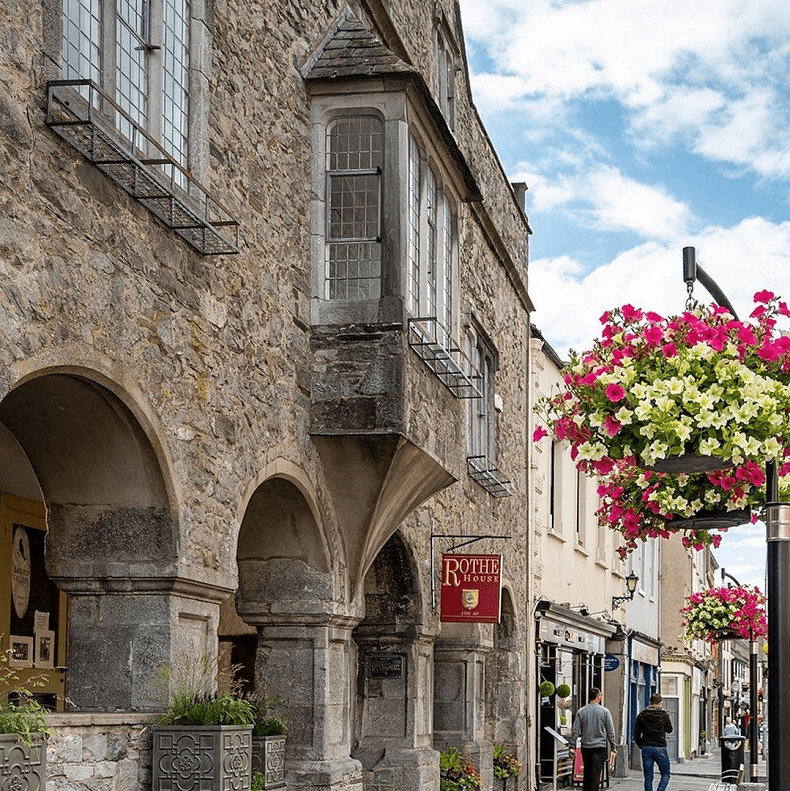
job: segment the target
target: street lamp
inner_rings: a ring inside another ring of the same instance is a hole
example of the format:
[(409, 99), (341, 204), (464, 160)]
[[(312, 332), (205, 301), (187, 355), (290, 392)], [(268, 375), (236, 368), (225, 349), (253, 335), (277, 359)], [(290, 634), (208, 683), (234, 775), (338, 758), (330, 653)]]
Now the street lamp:
[[(790, 641), (790, 607), (784, 602), (790, 588), (790, 504), (779, 502), (778, 475), (776, 461), (766, 461), (766, 494), (765, 515), (767, 551), (767, 612), (769, 628), (768, 653), (768, 677), (774, 680), (768, 700), (769, 739), (768, 744), (768, 778), (770, 791), (781, 791), (785, 778), (790, 777), (790, 701), (785, 691), (785, 685), (775, 680), (790, 678), (790, 652), (786, 648)], [(694, 281), (698, 278), (708, 291), (737, 318), (721, 290), (696, 262), (694, 247), (685, 247), (683, 251), (683, 275), (690, 298)]]
[[(750, 632), (749, 661), (749, 700), (750, 717), (749, 740), (750, 766), (750, 783), (758, 783), (758, 769), (757, 758), (758, 752), (757, 711), (758, 701), (757, 678), (757, 642), (751, 629)], [(722, 583), (727, 577), (740, 587), (740, 582), (730, 574), (726, 573), (722, 566), (721, 571)]]
[(628, 594), (624, 596), (616, 596), (612, 597), (612, 610), (618, 609), (622, 603), (633, 600), (637, 587), (639, 578), (632, 570), (625, 578)]

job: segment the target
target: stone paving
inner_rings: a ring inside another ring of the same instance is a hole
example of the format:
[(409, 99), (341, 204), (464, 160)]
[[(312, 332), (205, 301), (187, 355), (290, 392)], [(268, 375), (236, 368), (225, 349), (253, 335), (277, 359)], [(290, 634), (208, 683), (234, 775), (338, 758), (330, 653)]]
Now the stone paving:
[[(748, 753), (746, 757), (744, 780), (739, 787), (733, 784), (721, 783), (721, 753), (717, 750), (708, 755), (680, 763), (672, 763), (672, 776), (667, 791), (748, 791), (758, 791), (758, 789), (767, 789), (765, 762), (761, 759), (758, 763), (758, 773), (762, 784), (748, 784), (749, 774)], [(644, 791), (644, 781), (641, 771), (629, 770), (629, 776), (625, 778), (611, 778), (609, 787), (618, 791)], [(660, 774), (656, 771), (654, 778), (654, 789), (658, 784)]]

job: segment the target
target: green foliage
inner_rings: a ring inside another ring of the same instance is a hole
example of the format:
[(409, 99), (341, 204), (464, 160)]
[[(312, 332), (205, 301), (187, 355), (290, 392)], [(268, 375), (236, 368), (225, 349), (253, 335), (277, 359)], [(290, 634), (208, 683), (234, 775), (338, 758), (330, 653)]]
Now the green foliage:
[(518, 776), (521, 771), (521, 766), (515, 755), (506, 751), (502, 744), (497, 744), (494, 746), (493, 759), (493, 769), (495, 778), (500, 779), (505, 779)]
[(474, 765), (455, 748), (451, 747), (440, 752), (440, 791), (464, 791), (468, 789), (479, 789), (481, 785), (481, 780), (478, 772)]
[(553, 683), (548, 681), (542, 681), (538, 688), (539, 693), (543, 697), (549, 697), (555, 693), (555, 687)]
[[(9, 650), (0, 652), (0, 733), (16, 735), (23, 744), (30, 746), (37, 734), (46, 739), (53, 734), (47, 725), (45, 719), (46, 710), (38, 702), (31, 700), (33, 688), (44, 685), (44, 674), (33, 676), (23, 684), (17, 672), (9, 663)], [(21, 702), (8, 701), (9, 696), (17, 699)]]
[(265, 777), (263, 773), (259, 772), (255, 772), (252, 776), (251, 787), (251, 791), (263, 791), (264, 787)]
[(284, 712), (287, 706), (278, 695), (268, 699), (263, 693), (251, 693), (244, 697), (252, 703), (255, 711), (254, 728), (253, 733), (257, 736), (275, 736), (285, 734), (286, 724)]
[(241, 697), (232, 681), (231, 691), (221, 694), (216, 693), (217, 663), (206, 657), (201, 657), (197, 663), (188, 661), (179, 662), (175, 671), (172, 667), (163, 668), (153, 682), (165, 711), (151, 722), (157, 725), (191, 725), (198, 726), (221, 725), (253, 725), (255, 718), (255, 708), (252, 702)]
[(560, 698), (568, 698), (571, 694), (571, 687), (567, 684), (561, 684), (556, 690), (557, 696)]

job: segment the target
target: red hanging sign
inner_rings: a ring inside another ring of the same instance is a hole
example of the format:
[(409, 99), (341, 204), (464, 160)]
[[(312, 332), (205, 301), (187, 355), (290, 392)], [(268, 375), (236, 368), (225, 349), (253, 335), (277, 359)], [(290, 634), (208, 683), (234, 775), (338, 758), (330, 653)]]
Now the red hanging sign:
[(442, 570), (440, 622), (470, 622), (499, 623), (500, 617), (502, 555), (469, 555), (447, 554), (442, 556)]

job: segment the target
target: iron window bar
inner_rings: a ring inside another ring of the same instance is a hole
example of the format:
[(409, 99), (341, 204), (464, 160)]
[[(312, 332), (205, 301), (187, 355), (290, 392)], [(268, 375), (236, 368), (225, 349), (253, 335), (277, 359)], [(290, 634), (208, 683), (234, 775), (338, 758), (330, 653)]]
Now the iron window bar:
[(486, 455), (467, 456), (467, 464), (469, 475), (484, 488), (494, 497), (506, 497), (513, 495), (513, 490), (510, 481), (504, 478), (502, 474), (491, 462)]
[[(203, 255), (235, 254), (239, 252), (239, 222), (186, 170), (180, 165), (115, 102), (90, 80), (54, 80), (47, 84), (47, 124), (50, 128), (101, 170), (112, 180)], [(113, 124), (112, 113), (130, 130), (129, 138)]]
[(474, 369), (471, 363), (461, 350), (453, 345), (447, 331), (443, 329), (436, 317), (408, 319), (409, 345), (425, 364), (450, 391), (456, 398), (483, 398), (482, 394), (476, 382), (480, 380), (480, 376)]

